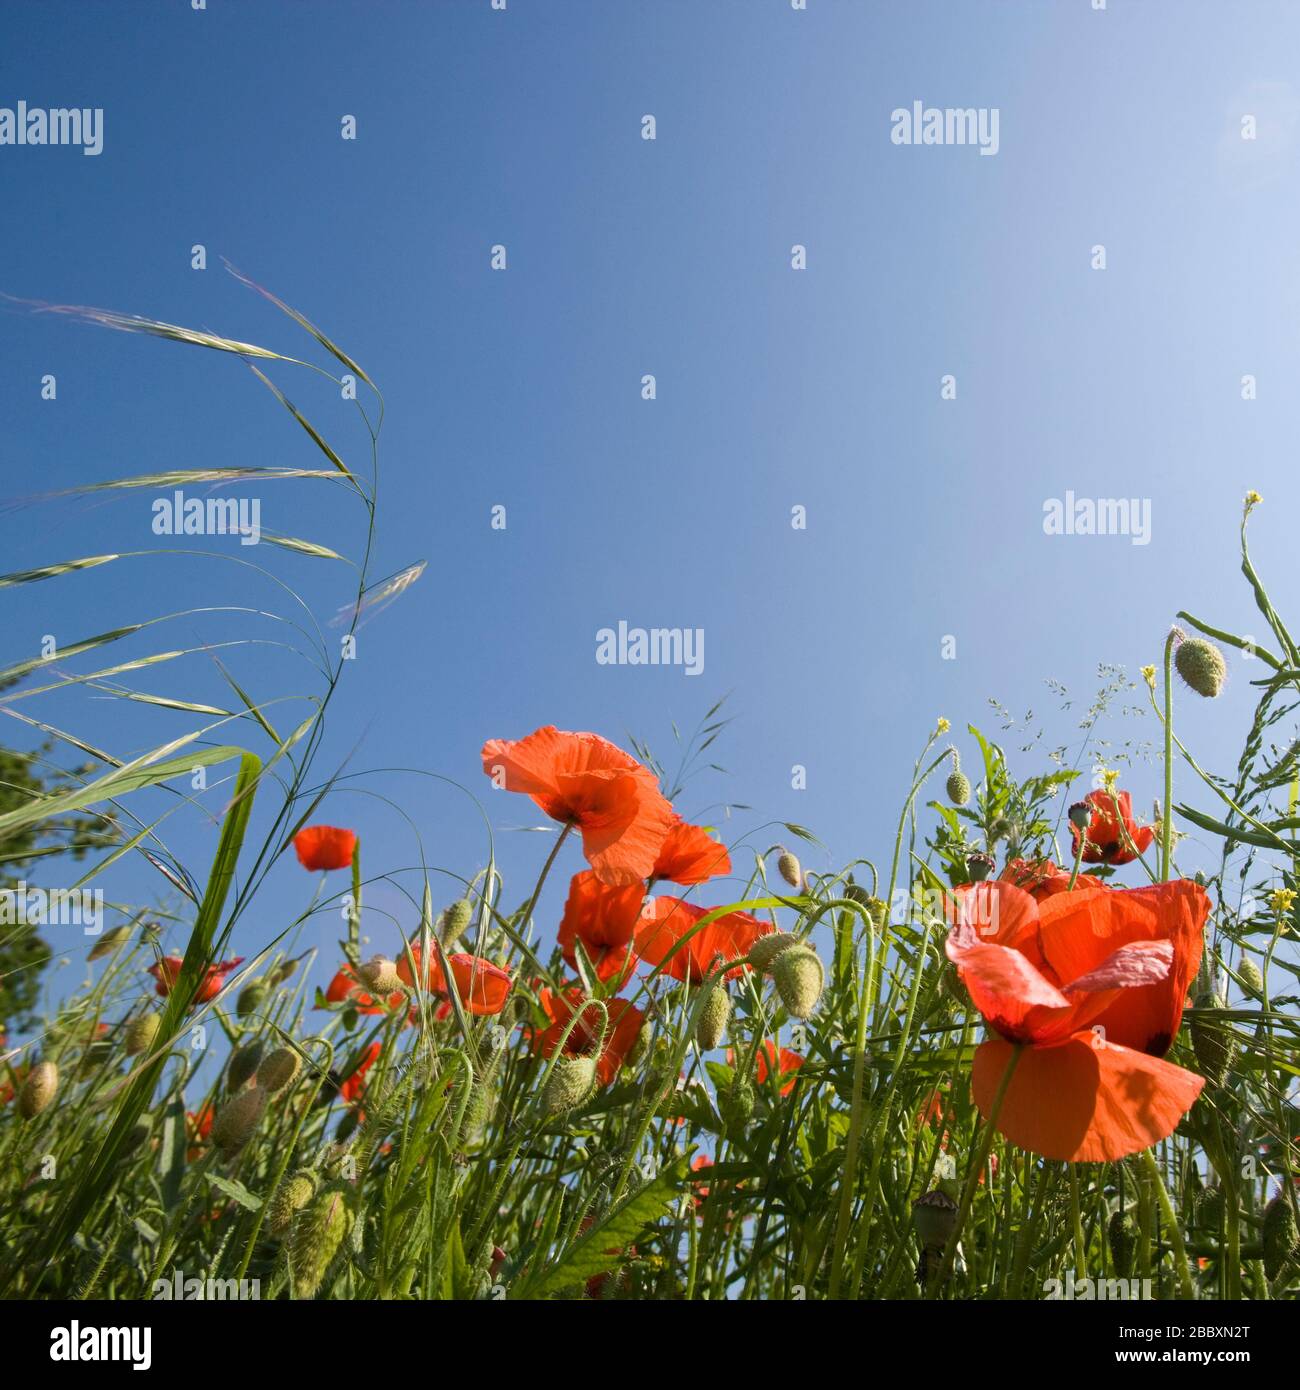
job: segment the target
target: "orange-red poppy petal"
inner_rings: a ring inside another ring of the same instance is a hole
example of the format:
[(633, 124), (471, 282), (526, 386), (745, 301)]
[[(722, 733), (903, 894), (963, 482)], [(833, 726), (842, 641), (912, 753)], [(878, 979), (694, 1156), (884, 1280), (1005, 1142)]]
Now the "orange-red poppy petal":
[(703, 828), (676, 818), (659, 849), (653, 869), (653, 877), (685, 885), (700, 884), (713, 877), (730, 873), (731, 865), (728, 850)]
[(301, 865), (309, 871), (326, 871), (349, 867), (353, 859), (357, 841), (356, 833), (349, 829), (323, 825), (302, 828), (294, 837), (295, 852)]
[[(1111, 1161), (1142, 1150), (1168, 1137), (1199, 1096), (1205, 1080), (1190, 1072), (1142, 1052), (1101, 1040), (1086, 1031), (1057, 1046), (1024, 1048), (1002, 1102), (996, 1129), (1018, 1147), (1048, 1158), (1082, 1162)], [(976, 1050), (972, 1074), (973, 1096), (982, 1113), (988, 1115), (1014, 1050), (1010, 1043), (989, 1039)]]

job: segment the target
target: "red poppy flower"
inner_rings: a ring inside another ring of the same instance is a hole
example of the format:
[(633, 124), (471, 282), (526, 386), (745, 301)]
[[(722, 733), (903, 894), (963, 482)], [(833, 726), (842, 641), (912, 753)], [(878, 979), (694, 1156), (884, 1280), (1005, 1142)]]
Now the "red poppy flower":
[[(204, 1003), (211, 1001), (224, 988), (227, 976), (243, 963), (243, 957), (237, 957), (221, 963), (214, 963), (208, 966), (196, 996), (195, 1002)], [(156, 979), (155, 991), (159, 996), (167, 997), (175, 986), (183, 965), (183, 957), (172, 953), (148, 968), (148, 972)]]
[[(532, 1030), (533, 1044), (545, 1057), (551, 1057), (575, 1013), (582, 1010), (564, 1046), (565, 1054), (588, 1054), (595, 1046), (601, 1030), (600, 1010), (585, 1002), (587, 997), (580, 986), (571, 986), (559, 992), (544, 988), (539, 991), (539, 1002), (552, 1023), (547, 1028)], [(639, 1038), (645, 1013), (621, 998), (603, 1000), (608, 1012), (608, 1022), (603, 1045), (596, 1067), (597, 1083), (605, 1087), (612, 1082)]]
[(1145, 1149), (1170, 1134), (1201, 1092), (1204, 1079), (1161, 1060), (1180, 1024), (1187, 990), (1199, 963), (1209, 899), (1198, 885), (1182, 880), (1135, 890), (1057, 894), (1040, 903), (1010, 883), (995, 881), (960, 889), (946, 950), (993, 1035), (977, 1049), (971, 1077), (976, 1104), (988, 1114), (1017, 1045), (1023, 1047), (1004, 1097), (996, 1128), (1019, 1147), (1047, 1157), (1072, 1161), (1108, 1161)]
[(483, 771), (508, 790), (527, 793), (550, 818), (579, 827), (587, 860), (601, 882), (617, 886), (631, 884), (648, 877), (675, 816), (669, 802), (662, 796), (653, 773), (618, 747), (595, 734), (562, 732), (549, 725), (518, 741), (488, 740), (482, 750)]
[(558, 934), (563, 957), (570, 967), (576, 969), (576, 942), (581, 941), (601, 980), (607, 980), (628, 970), (635, 959), (628, 950), (645, 901), (643, 888), (639, 883), (623, 887), (612, 887), (601, 882), (592, 870), (585, 870), (573, 876)]
[(201, 1156), (203, 1144), (208, 1140), (214, 1121), (215, 1116), (212, 1104), (208, 1103), (198, 1112), (186, 1111), (186, 1126), (189, 1143), (187, 1150), (187, 1161), (193, 1163)]
[[(1149, 849), (1155, 838), (1155, 826), (1138, 824), (1132, 818), (1130, 793), (1123, 791), (1116, 793), (1101, 790), (1091, 792), (1083, 799), (1091, 809), (1082, 858), (1084, 862), (1124, 865)], [(1071, 822), (1071, 832), (1074, 851), (1078, 852), (1080, 829)]]
[[(693, 1203), (697, 1211), (703, 1207), (709, 1196), (710, 1188), (708, 1184), (699, 1180), (694, 1180), (692, 1184), (694, 1191)], [(690, 1166), (692, 1172), (701, 1172), (714, 1166), (714, 1161), (708, 1154), (700, 1153), (693, 1159)]]
[[(634, 939), (636, 951), (645, 961), (657, 966), (667, 962), (666, 973), (676, 979), (700, 984), (719, 960), (730, 960), (746, 955), (758, 938), (774, 931), (772, 926), (742, 912), (733, 912), (715, 920), (703, 928), (690, 934), (708, 910), (675, 897), (657, 896), (638, 927)], [(726, 974), (728, 979), (739, 977), (744, 967), (737, 967)]]
[[(791, 1079), (781, 1084), (780, 1091), (781, 1096), (788, 1096), (796, 1085), (794, 1075), (802, 1066), (805, 1060), (801, 1055), (783, 1047), (778, 1050), (774, 1042), (768, 1038), (760, 1045), (755, 1057), (755, 1077), (759, 1085), (765, 1084), (771, 1071), (775, 1067), (777, 1075), (783, 1077), (789, 1075)], [(734, 1067), (738, 1058), (733, 1049), (727, 1049), (727, 1063)]]
[(700, 884), (713, 877), (730, 873), (731, 865), (728, 851), (704, 829), (676, 817), (660, 848), (653, 868), (652, 877), (657, 880), (666, 880), (685, 885)]
[(366, 1015), (376, 1015), (397, 1007), (402, 1003), (404, 996), (400, 990), (389, 995), (386, 1007), (364, 990), (351, 967), (345, 964), (338, 970), (328, 986), (325, 997), (327, 1003), (349, 1002), (360, 1013)]
[(365, 1076), (379, 1056), (382, 1050), (381, 1043), (377, 1040), (370, 1043), (366, 1051), (348, 1077), (339, 1084), (339, 1093), (345, 1103), (352, 1104), (364, 1091), (366, 1084)]
[(1021, 858), (1008, 861), (1001, 875), (1001, 879), (1025, 890), (1040, 902), (1056, 894), (1068, 891), (1077, 892), (1106, 891), (1106, 886), (1103, 881), (1088, 875), (1079, 875), (1072, 890), (1069, 886), (1072, 871), (1060, 868), (1048, 859), (1033, 861)]
[[(449, 955), (448, 960), (462, 1006), (474, 1015), (494, 1015), (501, 1011), (508, 999), (513, 981), (510, 972), (467, 952)], [(431, 951), (425, 986), (432, 993), (449, 995), (445, 976), (435, 951)], [(397, 961), (398, 976), (409, 985), (413, 985), (415, 977), (404, 949)], [(410, 950), (418, 972), (421, 964), (420, 945), (412, 943)]]
[(323, 825), (317, 825), (303, 828), (294, 837), (295, 850), (300, 864), (309, 871), (326, 871), (351, 867), (358, 838), (353, 830)]

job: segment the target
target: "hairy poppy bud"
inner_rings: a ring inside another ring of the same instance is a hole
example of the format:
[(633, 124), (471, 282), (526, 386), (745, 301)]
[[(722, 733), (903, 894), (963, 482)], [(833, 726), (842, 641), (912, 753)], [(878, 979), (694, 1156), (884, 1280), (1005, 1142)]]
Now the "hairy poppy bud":
[(264, 1051), (262, 1040), (255, 1040), (233, 1051), (230, 1058), (227, 1071), (227, 1088), (231, 1093), (241, 1090), (257, 1071)]
[(912, 1220), (914, 1229), (924, 1250), (943, 1251), (955, 1227), (958, 1210), (958, 1204), (940, 1188), (934, 1188), (913, 1203)]
[(814, 951), (801, 944), (778, 955), (770, 968), (778, 992), (789, 1014), (796, 1019), (805, 1019), (811, 1015), (821, 995), (824, 985), (824, 967)]
[(747, 1078), (737, 1077), (726, 1091), (720, 1092), (718, 1097), (720, 1114), (728, 1131), (734, 1134), (742, 1131), (754, 1113), (756, 1102), (756, 1097), (753, 1085)]
[(293, 959), (287, 959), (275, 967), (268, 976), (269, 985), (274, 988), (288, 980), (296, 971), (298, 962)]
[(310, 1169), (301, 1169), (283, 1181), (273, 1197), (268, 1209), (267, 1223), (271, 1233), (279, 1235), (289, 1228), (296, 1213), (309, 1203), (317, 1191), (317, 1179)]
[(265, 1106), (267, 1094), (263, 1087), (255, 1086), (239, 1093), (229, 1100), (217, 1115), (212, 1128), (210, 1137), (213, 1144), (227, 1155), (233, 1154), (247, 1142), (254, 1130)]
[(650, 1051), (651, 1029), (643, 1026), (639, 1031), (633, 1044), (627, 1055), (626, 1061), (629, 1067), (637, 1067), (645, 1058)]
[(1263, 1251), (1265, 1272), (1270, 1280), (1276, 1279), (1285, 1267), (1300, 1254), (1300, 1239), (1293, 1211), (1286, 1197), (1280, 1194), (1270, 1201), (1265, 1208), (1262, 1219)]
[(129, 1022), (125, 1031), (125, 1050), (128, 1056), (134, 1056), (147, 1051), (153, 1046), (161, 1024), (161, 1016), (154, 1010), (135, 1017)]
[(759, 937), (751, 948), (748, 957), (754, 968), (765, 971), (771, 969), (773, 961), (781, 954), (798, 944), (798, 939), (790, 933), (775, 931)]
[(476, 1069), (474, 1078), (467, 1088), (468, 1094), (458, 1136), (458, 1142), (462, 1148), (467, 1147), (479, 1133), (487, 1122), (490, 1108), (491, 1092), (487, 1077), (480, 1075)]
[(701, 1048), (706, 1051), (716, 1048), (722, 1039), (731, 1011), (731, 999), (724, 985), (713, 985), (702, 1008), (696, 1028), (696, 1038)]
[(1086, 801), (1078, 801), (1069, 806), (1068, 817), (1072, 825), (1078, 829), (1083, 830), (1087, 828), (1092, 816), (1092, 806)]
[(45, 1110), (53, 1100), (58, 1089), (59, 1077), (57, 1066), (53, 1062), (43, 1061), (32, 1068), (25, 1080), (19, 1093), (18, 1102), (19, 1113), (25, 1119), (34, 1118)]
[(1226, 677), (1227, 671), (1225, 659), (1221, 650), (1212, 643), (1200, 637), (1181, 642), (1175, 652), (1174, 661), (1177, 671), (1189, 688), (1206, 698), (1218, 697)]
[(287, 1047), (274, 1049), (261, 1063), (257, 1070), (257, 1079), (259, 1086), (269, 1093), (274, 1093), (293, 1083), (297, 1077), (301, 1068), (301, 1058), (295, 1050)]
[(88, 953), (87, 961), (94, 961), (111, 953), (130, 938), (131, 930), (130, 925), (121, 925), (103, 934)]
[(1117, 1275), (1121, 1278), (1128, 1278), (1132, 1268), (1133, 1256), (1136, 1244), (1136, 1237), (1133, 1222), (1126, 1212), (1121, 1209), (1113, 1213), (1108, 1224), (1107, 1237), (1113, 1265)]
[(784, 850), (777, 860), (778, 871), (787, 884), (796, 889), (801, 888), (803, 883), (803, 876), (802, 869), (799, 859), (792, 853)]
[(245, 1017), (255, 1013), (262, 1007), (266, 996), (266, 987), (261, 981), (254, 981), (245, 986), (241, 991), (237, 999), (236, 1012), (239, 1017)]
[(1221, 1085), (1229, 1071), (1237, 1049), (1235, 1032), (1221, 1020), (1204, 1012), (1210, 1008), (1221, 1009), (1227, 1006), (1220, 996), (1202, 995), (1197, 1002), (1197, 1013), (1191, 1021), (1190, 1030), (1194, 1053), (1202, 1075), (1214, 1085)]
[(333, 1185), (321, 1191), (299, 1215), (294, 1227), (292, 1243), (292, 1279), (294, 1298), (309, 1299), (315, 1296), (351, 1225), (351, 1216), (347, 1203), (346, 1189), (341, 1185)]
[(959, 768), (955, 768), (948, 778), (946, 784), (946, 792), (951, 803), (958, 806), (964, 806), (971, 800), (971, 784), (967, 777)]
[(438, 926), (439, 939), (444, 948), (449, 950), (457, 943), (470, 925), (472, 914), (472, 905), (468, 899), (461, 899), (452, 904), (441, 914)]
[(1195, 1212), (1197, 1222), (1203, 1227), (1209, 1229), (1218, 1229), (1222, 1224), (1224, 1208), (1224, 1197), (1222, 1187), (1212, 1186), (1204, 1189), (1199, 1193), (1196, 1201)]
[(381, 955), (377, 955), (370, 960), (361, 965), (359, 973), (367, 985), (377, 993), (385, 995), (393, 993), (401, 989), (402, 985), (395, 962)]
[(596, 1058), (592, 1056), (576, 1055), (556, 1058), (545, 1085), (542, 1098), (542, 1107), (549, 1117), (572, 1109), (584, 1101), (593, 1089), (595, 1082)]
[(966, 864), (969, 880), (976, 883), (986, 880), (996, 866), (996, 861), (993, 856), (983, 851), (976, 851), (967, 856)]
[(1238, 975), (1244, 988), (1252, 995), (1257, 996), (1262, 995), (1264, 982), (1262, 973), (1254, 960), (1250, 957), (1242, 956), (1238, 965)]

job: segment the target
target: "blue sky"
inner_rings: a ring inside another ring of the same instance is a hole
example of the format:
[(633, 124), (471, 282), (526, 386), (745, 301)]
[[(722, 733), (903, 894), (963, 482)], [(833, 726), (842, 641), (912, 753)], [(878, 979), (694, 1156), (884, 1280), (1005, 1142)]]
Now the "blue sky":
[[(542, 723), (644, 738), (671, 757), (670, 720), (689, 728), (725, 692), (734, 721), (715, 750), (729, 772), (692, 782), (681, 809), (748, 803), (721, 829), (729, 840), (773, 819), (810, 825), (832, 851), (804, 853), (813, 868), (887, 853), (913, 759), (939, 715), (997, 730), (991, 695), (1067, 743), (1107, 661), (1138, 672), (1181, 607), (1238, 633), (1261, 629), (1234, 555), (1242, 495), (1257, 487), (1256, 558), (1282, 613), (1300, 608), (1293, 558), (1300, 100), (1287, 59), (1300, 41), (1300, 13), (1287, 3), (888, 3), (680, 0), (633, 6), (571, 0), (370, 4), (48, 4), (7, 14), (0, 105), (102, 107), (104, 151), (0, 146), (0, 291), (138, 313), (300, 353), (309, 343), (220, 268), (222, 255), (322, 325), (386, 392), (376, 576), (427, 559), (421, 583), (368, 625), (334, 706), (322, 767), (423, 767), (472, 785), (491, 811), (512, 900), (523, 900), (545, 850), (528, 802), (491, 795), (476, 755), (485, 737), (517, 737)], [(237, 360), (12, 310), (0, 318), (0, 433), (10, 498), (167, 468), (319, 465), (311, 444)], [(4, 663), (131, 621), (211, 604), (285, 609), (282, 591), (226, 562), (155, 556), (8, 593)], [(109, 501), (33, 503), (6, 514), (6, 570), (154, 546), (150, 491)], [(434, 863), (471, 874), (484, 860), (482, 825), (455, 793), (385, 773), (366, 784), (410, 813)], [(127, 758), (193, 727), (191, 716), (87, 696), (50, 697), (37, 714)], [(260, 491), (264, 527), (358, 553), (362, 514), (339, 487), (284, 482)], [(705, 672), (595, 664), (596, 630), (618, 624), (704, 629)], [(1252, 708), (1251, 667), (1237, 664), (1222, 701), (1180, 700), (1180, 730), (1209, 768), (1232, 766)], [(912, 105), (998, 108), (999, 151), (891, 143), (891, 111)], [(1075, 497), (1150, 499), (1151, 538), (1045, 535), (1044, 502)], [(361, 828), (369, 871), (416, 860), (410, 829), (377, 797), (338, 794), (325, 817)], [(350, 462), (364, 467), (367, 439), (336, 390), (281, 366), (274, 377)], [(215, 613), (168, 623), (113, 654), (282, 634), (269, 620)], [(260, 548), (252, 556), (300, 591), (323, 623), (349, 595), (344, 567)], [(301, 665), (278, 647), (231, 648), (229, 666), (260, 700), (306, 689)], [(245, 955), (304, 902), (309, 885), (287, 859), (235, 940)], [(202, 657), (139, 678), (137, 689), (222, 704), (225, 686)], [(201, 875), (215, 838), (201, 818), (175, 819), (167, 839)], [(104, 884), (110, 897), (154, 899), (162, 884), (143, 863), (121, 864)], [(1156, 737), (1154, 719), (1117, 718), (1106, 732), (1117, 743)], [(1144, 808), (1158, 792), (1159, 768), (1143, 762), (1125, 779)], [(1062, 681), (1077, 704), (1063, 713), (1044, 679)], [(566, 871), (538, 919), (552, 930)]]

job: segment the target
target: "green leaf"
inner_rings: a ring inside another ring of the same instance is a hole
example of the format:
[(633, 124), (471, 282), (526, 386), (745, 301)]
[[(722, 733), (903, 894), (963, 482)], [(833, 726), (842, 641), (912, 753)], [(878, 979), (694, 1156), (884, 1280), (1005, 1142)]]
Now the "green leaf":
[(205, 1176), (208, 1182), (247, 1210), (255, 1212), (261, 1209), (263, 1202), (261, 1198), (252, 1193), (238, 1181), (224, 1177), (209, 1171)]

